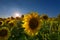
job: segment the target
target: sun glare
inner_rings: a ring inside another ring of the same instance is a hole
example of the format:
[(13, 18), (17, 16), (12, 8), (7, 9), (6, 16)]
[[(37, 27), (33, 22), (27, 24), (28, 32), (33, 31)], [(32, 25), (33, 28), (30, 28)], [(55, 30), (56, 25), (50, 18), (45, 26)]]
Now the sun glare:
[(19, 17), (20, 16), (17, 12), (15, 15)]
[(17, 13), (19, 12), (15, 13), (14, 12), (14, 17), (21, 17), (21, 13)]

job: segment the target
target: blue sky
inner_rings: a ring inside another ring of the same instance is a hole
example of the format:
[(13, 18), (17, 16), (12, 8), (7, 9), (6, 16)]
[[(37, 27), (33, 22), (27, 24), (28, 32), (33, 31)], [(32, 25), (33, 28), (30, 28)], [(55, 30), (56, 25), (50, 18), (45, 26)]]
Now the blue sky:
[(38, 12), (40, 14), (46, 14), (50, 17), (56, 17), (60, 12), (60, 0), (0, 0), (0, 17), (5, 17), (14, 16), (12, 15), (16, 12), (20, 12), (18, 13), (23, 14), (33, 11)]

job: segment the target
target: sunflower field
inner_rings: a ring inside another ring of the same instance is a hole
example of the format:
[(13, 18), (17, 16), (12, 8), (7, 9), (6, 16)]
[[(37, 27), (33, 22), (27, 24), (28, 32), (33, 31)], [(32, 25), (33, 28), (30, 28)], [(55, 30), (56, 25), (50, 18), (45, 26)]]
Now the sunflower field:
[(48, 15), (44, 14), (41, 15), (36, 12), (32, 12), (25, 14), (20, 17), (15, 17), (17, 18), (12, 17), (4, 18), (0, 18), (0, 40), (60, 40), (60, 15), (59, 15), (56, 17), (49, 17)]

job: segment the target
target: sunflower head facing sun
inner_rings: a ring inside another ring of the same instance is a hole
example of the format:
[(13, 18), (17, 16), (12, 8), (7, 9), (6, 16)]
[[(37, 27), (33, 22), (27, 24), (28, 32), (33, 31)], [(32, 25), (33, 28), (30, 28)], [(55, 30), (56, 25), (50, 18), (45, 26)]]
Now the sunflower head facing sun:
[(25, 28), (24, 31), (29, 35), (34, 36), (38, 34), (38, 32), (41, 28), (41, 23), (39, 15), (36, 13), (32, 13), (30, 14), (24, 15), (24, 19), (23, 23), (24, 21), (23, 27)]
[(0, 39), (3, 40), (8, 40), (9, 36), (10, 36), (10, 32), (8, 28), (7, 27), (4, 27), (0, 28)]

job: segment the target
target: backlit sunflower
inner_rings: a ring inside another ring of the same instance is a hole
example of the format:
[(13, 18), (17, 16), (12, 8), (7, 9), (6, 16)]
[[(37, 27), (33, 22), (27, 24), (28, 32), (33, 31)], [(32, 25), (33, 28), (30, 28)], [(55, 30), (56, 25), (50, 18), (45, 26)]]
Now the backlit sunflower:
[(5, 23), (7, 24), (12, 20), (5, 20)]
[(24, 15), (22, 15), (21, 18), (21, 20), (25, 20), (23, 19), (24, 17)]
[(23, 23), (24, 21), (23, 28), (25, 28), (24, 31), (29, 35), (33, 36), (38, 34), (38, 32), (41, 28), (41, 23), (40, 18), (37, 13), (33, 13), (25, 15), (24, 14), (24, 19)]
[(2, 21), (0, 21), (0, 26), (3, 26), (4, 24), (4, 22)]
[(8, 25), (11, 20), (9, 19), (7, 19), (3, 22), (5, 22), (5, 26), (9, 26)]
[(8, 22), (9, 26), (14, 26), (15, 24), (13, 20), (12, 19), (9, 23)]
[(17, 26), (15, 20), (10, 20), (12, 21), (8, 22), (8, 26), (10, 30), (11, 28), (11, 30), (15, 27)]
[(0, 18), (0, 21), (4, 19)]
[(41, 19), (46, 21), (47, 19), (48, 21), (48, 16), (44, 14), (41, 16)]
[(8, 40), (9, 36), (11, 35), (9, 29), (7, 27), (4, 27), (0, 28), (0, 40)]

